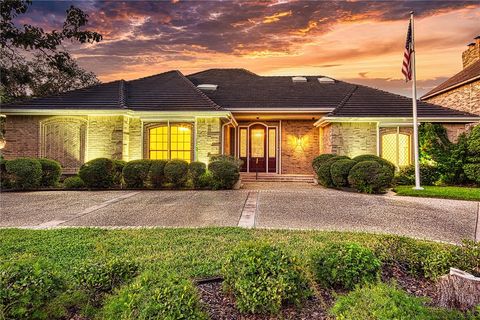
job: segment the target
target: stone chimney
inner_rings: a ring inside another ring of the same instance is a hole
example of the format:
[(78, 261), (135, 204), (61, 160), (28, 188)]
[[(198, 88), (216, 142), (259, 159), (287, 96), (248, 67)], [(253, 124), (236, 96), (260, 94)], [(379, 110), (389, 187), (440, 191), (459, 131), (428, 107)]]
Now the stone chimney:
[(480, 36), (476, 36), (478, 37), (474, 38), (475, 42), (473, 42), (468, 45), (468, 49), (463, 52), (462, 55), (463, 68), (465, 68), (469, 66), (475, 62), (480, 60)]

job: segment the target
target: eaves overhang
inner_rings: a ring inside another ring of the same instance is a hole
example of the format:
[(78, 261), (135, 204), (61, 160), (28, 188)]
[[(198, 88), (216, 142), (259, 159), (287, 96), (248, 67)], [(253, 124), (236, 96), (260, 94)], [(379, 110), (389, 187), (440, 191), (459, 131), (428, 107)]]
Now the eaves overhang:
[(313, 113), (311, 112), (327, 113), (331, 112), (335, 110), (335, 108), (223, 108), (226, 110), (236, 113), (250, 113), (254, 112), (263, 113)]
[[(323, 117), (314, 123), (314, 127), (322, 127), (330, 123), (341, 122), (375, 122), (388, 124), (389, 123), (413, 123), (413, 117), (341, 117), (327, 116)], [(476, 117), (469, 117), (418, 117), (418, 122), (436, 122), (459, 123), (468, 123), (473, 122), (480, 121), (480, 116)]]

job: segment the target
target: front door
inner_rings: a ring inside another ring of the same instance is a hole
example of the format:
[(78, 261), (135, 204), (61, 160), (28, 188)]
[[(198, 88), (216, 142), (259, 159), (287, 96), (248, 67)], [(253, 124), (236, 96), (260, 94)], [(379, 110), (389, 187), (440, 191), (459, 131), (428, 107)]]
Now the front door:
[(250, 127), (249, 148), (249, 172), (266, 172), (267, 166), (267, 158), (266, 127), (259, 124), (257, 124)]

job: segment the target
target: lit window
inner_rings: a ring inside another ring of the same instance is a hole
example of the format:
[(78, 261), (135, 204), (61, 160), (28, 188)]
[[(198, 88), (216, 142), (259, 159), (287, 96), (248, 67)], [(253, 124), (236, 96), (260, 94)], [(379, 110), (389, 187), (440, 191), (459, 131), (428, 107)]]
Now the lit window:
[(398, 133), (391, 133), (389, 134), (384, 134), (382, 137), (382, 158), (386, 159), (394, 164), (398, 167), (402, 167), (411, 164), (411, 157), (410, 136), (406, 134)]
[(190, 162), (192, 157), (192, 131), (191, 126), (179, 124), (174, 124), (169, 126), (166, 125), (153, 128), (149, 130), (149, 158), (162, 160), (177, 159), (185, 160)]
[(242, 129), (244, 128), (240, 129), (240, 157), (245, 158), (247, 157), (247, 129)]
[(269, 158), (275, 158), (276, 156), (276, 129), (274, 129), (270, 128), (269, 130), (268, 128), (269, 136)]

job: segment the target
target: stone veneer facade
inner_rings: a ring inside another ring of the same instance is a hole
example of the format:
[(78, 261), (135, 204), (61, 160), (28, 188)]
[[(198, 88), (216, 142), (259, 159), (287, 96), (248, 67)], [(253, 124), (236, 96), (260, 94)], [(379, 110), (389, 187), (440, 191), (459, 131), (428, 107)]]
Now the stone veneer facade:
[(473, 114), (480, 115), (480, 80), (477, 80), (452, 89), (429, 98), (423, 99), (426, 101), (431, 103), (458, 110), (471, 113)]
[[(312, 174), (313, 172), (311, 165), (312, 161), (319, 153), (319, 133), (317, 128), (313, 125), (315, 121), (309, 120), (282, 120), (281, 127), (281, 174)], [(297, 144), (298, 139), (301, 139), (301, 145)]]

